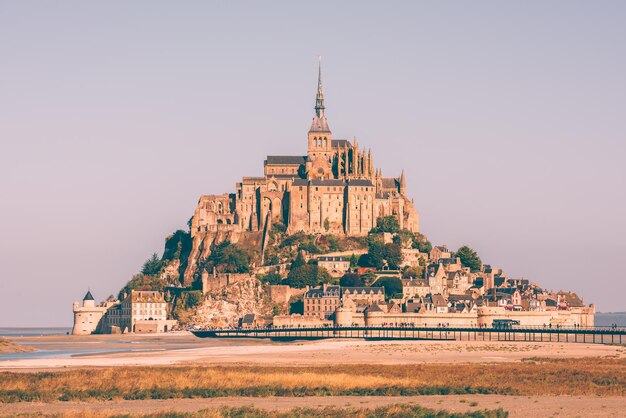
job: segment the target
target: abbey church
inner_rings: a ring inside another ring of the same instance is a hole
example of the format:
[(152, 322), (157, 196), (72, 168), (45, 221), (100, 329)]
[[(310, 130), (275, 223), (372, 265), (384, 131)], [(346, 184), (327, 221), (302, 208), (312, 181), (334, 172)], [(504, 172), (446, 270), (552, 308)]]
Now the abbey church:
[(308, 135), (307, 155), (301, 156), (268, 156), (264, 162), (264, 175), (257, 177), (243, 177), (242, 181), (236, 184), (236, 193), (230, 194), (201, 196), (193, 216), (191, 228), (192, 237), (207, 232), (223, 232), (262, 231), (274, 222), (281, 222), (287, 226), (287, 232), (325, 233), (358, 236), (366, 235), (374, 227), (379, 217), (390, 216), (397, 217), (400, 227), (417, 233), (419, 228), (418, 214), (413, 202), (406, 194), (406, 180), (403, 172), (397, 177), (383, 177), (381, 169), (375, 168), (371, 151), (361, 148), (355, 139), (351, 142), (345, 139), (334, 139), (326, 118), (320, 66), (315, 106), (315, 113)]

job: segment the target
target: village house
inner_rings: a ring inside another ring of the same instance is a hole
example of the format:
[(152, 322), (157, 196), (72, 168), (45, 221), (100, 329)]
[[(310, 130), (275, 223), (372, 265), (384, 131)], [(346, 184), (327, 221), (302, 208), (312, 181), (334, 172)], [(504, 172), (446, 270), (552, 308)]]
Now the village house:
[(431, 251), (429, 257), (429, 258), (431, 262), (438, 263), (440, 259), (447, 259), (451, 257), (451, 254), (446, 245), (441, 245), (443, 246), (434, 246)]
[(317, 259), (318, 267), (321, 267), (327, 270), (332, 277), (340, 277), (344, 275), (350, 268), (350, 261), (348, 257), (342, 256), (319, 256)]
[(162, 292), (152, 291), (140, 291), (132, 290), (129, 294), (125, 295), (121, 303), (109, 309), (105, 318), (107, 331), (113, 333), (124, 333), (128, 332), (139, 333), (152, 333), (167, 332), (173, 328), (176, 324), (176, 320), (168, 320), (167, 303)]
[(426, 294), (430, 293), (430, 289), (429, 285), (427, 281), (422, 279), (402, 279), (402, 289), (403, 297), (405, 300), (409, 298), (426, 296)]
[(329, 319), (340, 305), (341, 297), (341, 291), (340, 286), (324, 284), (321, 287), (310, 289), (304, 294), (304, 316), (314, 316), (323, 319)]
[(385, 302), (385, 293), (383, 287), (342, 287), (341, 290), (342, 296), (342, 300), (352, 300), (357, 305), (368, 305)]

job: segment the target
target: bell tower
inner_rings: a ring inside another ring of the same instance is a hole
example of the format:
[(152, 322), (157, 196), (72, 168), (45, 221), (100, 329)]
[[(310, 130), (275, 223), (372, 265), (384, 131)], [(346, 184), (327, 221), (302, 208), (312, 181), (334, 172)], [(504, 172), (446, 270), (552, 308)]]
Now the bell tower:
[(311, 127), (308, 133), (308, 160), (311, 161), (322, 155), (329, 162), (332, 157), (331, 132), (325, 114), (324, 97), (321, 74), (321, 58), (320, 56), (318, 71), (318, 82), (315, 106), (315, 113)]

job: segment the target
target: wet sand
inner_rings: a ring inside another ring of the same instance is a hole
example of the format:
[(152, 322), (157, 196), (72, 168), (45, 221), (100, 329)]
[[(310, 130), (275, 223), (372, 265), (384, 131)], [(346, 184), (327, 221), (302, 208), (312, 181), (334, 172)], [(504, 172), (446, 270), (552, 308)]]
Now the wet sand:
[(191, 335), (154, 335), (92, 336), (75, 337), (71, 336), (31, 337), (14, 338), (15, 342), (42, 350), (60, 350), (75, 354), (46, 357), (44, 352), (37, 353), (40, 357), (31, 357), (27, 354), (18, 359), (0, 361), (0, 370), (20, 370), (24, 371), (74, 367), (193, 365), (243, 364), (292, 366), (325, 366), (335, 364), (417, 364), (421, 363), (498, 362), (511, 362), (533, 357), (569, 358), (613, 356), (620, 358), (626, 356), (626, 347), (595, 344), (558, 343), (437, 341), (389, 341), (333, 340), (283, 342), (279, 343), (266, 340), (244, 339), (201, 339)]

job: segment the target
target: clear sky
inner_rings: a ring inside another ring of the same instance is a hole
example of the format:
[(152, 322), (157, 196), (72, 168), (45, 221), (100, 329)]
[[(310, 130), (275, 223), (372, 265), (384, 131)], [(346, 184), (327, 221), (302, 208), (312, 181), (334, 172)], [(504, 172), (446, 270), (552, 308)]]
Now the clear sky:
[(117, 291), (154, 251), (161, 253), (166, 235), (186, 226), (200, 194), (231, 192), (243, 175), (260, 175), (265, 155), (305, 155), (306, 136), (313, 113), (318, 55), (322, 55), (327, 117), (335, 138), (353, 138), (372, 149), (375, 164), (387, 176), (398, 176), (404, 167), (409, 191), (420, 211), (421, 229), (435, 244), (471, 245), (486, 263), (503, 268), (508, 275), (528, 278), (550, 289), (573, 289), (602, 311), (626, 310), (624, 277), (626, 221), (626, 2), (621, 1), (327, 2), (162, 2), (158, 1), (36, 2), (22, 0), (0, 2), (0, 326), (39, 326), (72, 325), (71, 303), (81, 298), (89, 286), (98, 301)]

